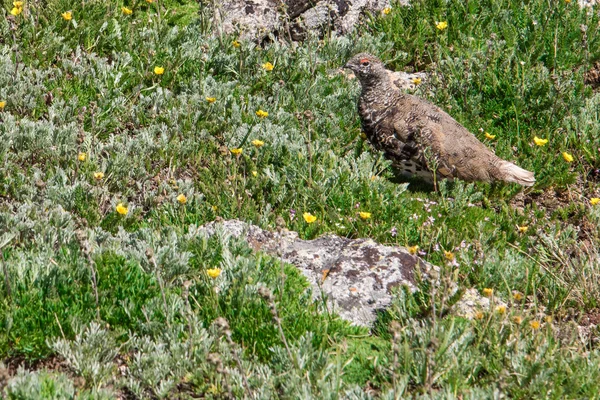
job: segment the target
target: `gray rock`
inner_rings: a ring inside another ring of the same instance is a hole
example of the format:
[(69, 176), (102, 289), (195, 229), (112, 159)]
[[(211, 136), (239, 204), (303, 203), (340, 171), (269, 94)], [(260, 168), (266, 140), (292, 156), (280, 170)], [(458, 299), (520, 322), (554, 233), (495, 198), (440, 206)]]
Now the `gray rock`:
[[(274, 232), (263, 230), (256, 226), (237, 220), (212, 222), (200, 228), (199, 232), (208, 236), (214, 235), (220, 229), (226, 235), (245, 239), (254, 250), (265, 252), (297, 267), (309, 281), (316, 297), (325, 297), (330, 310), (357, 325), (368, 326), (375, 320), (377, 311), (385, 308), (392, 303), (392, 289), (399, 286), (406, 286), (412, 291), (416, 290), (415, 275), (420, 273), (423, 278), (436, 279), (439, 269), (418, 257), (410, 254), (406, 248), (381, 245), (370, 239), (349, 239), (329, 234), (313, 240), (301, 240), (297, 233), (283, 229)], [(463, 299), (455, 305), (456, 313), (472, 319), (477, 310), (491, 307), (489, 299), (482, 297), (474, 289), (467, 291)], [(505, 304), (497, 300), (492, 304), (496, 306)]]
[(461, 298), (453, 307), (453, 314), (465, 317), (465, 318), (472, 319), (477, 318), (478, 312), (488, 311), (495, 311), (499, 308), (504, 307), (508, 309), (507, 303), (496, 297), (492, 299), (482, 296), (475, 288), (469, 288), (462, 294)]
[(225, 0), (217, 3), (214, 21), (221, 33), (229, 34), (238, 33), (242, 39), (262, 39), (272, 32), (280, 29), (282, 25), (279, 19), (280, 14), (277, 9), (278, 2), (274, 0)]
[[(278, 33), (296, 40), (303, 40), (309, 32), (321, 36), (329, 32), (335, 32), (342, 34), (350, 32), (358, 23), (365, 13), (379, 13), (385, 8), (390, 6), (390, 0), (323, 0), (319, 1), (301, 0), (223, 0), (217, 7), (215, 22), (219, 24), (223, 32), (228, 34), (237, 33), (242, 38), (252, 40), (261, 40), (271, 33)], [(400, 3), (406, 5), (408, 1)]]

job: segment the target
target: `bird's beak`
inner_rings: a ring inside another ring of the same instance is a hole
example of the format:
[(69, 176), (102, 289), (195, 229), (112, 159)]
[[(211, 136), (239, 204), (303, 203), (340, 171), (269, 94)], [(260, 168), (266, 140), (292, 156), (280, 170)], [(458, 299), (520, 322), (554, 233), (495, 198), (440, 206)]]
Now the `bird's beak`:
[(347, 63), (342, 67), (345, 69), (352, 69), (351, 65), (348, 63)]

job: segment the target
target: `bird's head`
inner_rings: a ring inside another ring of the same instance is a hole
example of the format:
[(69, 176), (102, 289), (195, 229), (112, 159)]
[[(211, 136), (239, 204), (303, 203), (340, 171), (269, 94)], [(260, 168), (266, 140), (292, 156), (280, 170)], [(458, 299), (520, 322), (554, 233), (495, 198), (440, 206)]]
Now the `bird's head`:
[(382, 78), (387, 76), (384, 64), (376, 57), (367, 53), (359, 53), (351, 58), (345, 65), (344, 68), (347, 68), (353, 71), (362, 84), (364, 83)]

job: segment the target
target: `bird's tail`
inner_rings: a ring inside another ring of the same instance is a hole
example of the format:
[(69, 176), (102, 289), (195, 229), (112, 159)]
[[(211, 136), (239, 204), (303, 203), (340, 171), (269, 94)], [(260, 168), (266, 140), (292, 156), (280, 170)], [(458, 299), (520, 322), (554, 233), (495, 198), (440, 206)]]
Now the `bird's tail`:
[(534, 173), (521, 168), (511, 162), (503, 161), (499, 168), (501, 175), (501, 180), (508, 182), (512, 182), (517, 183), (524, 186), (534, 186), (535, 181)]

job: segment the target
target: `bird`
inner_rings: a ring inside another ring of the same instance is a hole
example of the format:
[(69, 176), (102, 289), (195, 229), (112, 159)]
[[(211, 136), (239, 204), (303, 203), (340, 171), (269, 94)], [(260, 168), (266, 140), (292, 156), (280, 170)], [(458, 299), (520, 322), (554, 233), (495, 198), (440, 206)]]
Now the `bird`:
[(534, 173), (521, 168), (516, 165), (497, 156), (481, 142), (472, 133), (439, 107), (416, 96), (402, 92), (389, 78), (389, 72), (379, 58), (367, 53), (359, 53), (351, 58), (344, 66), (352, 71), (360, 82), (361, 90), (358, 102), (358, 110), (363, 131), (374, 148), (383, 152), (386, 158), (392, 161), (392, 166), (403, 175), (420, 178), (435, 185), (438, 179), (458, 179), (469, 182), (477, 181), (490, 183), (499, 181), (515, 183), (525, 186), (532, 186), (535, 182)]
[(595, 63), (593, 67), (591, 69), (584, 73), (584, 83), (589, 85), (593, 87), (594, 88), (600, 87), (600, 61)]

